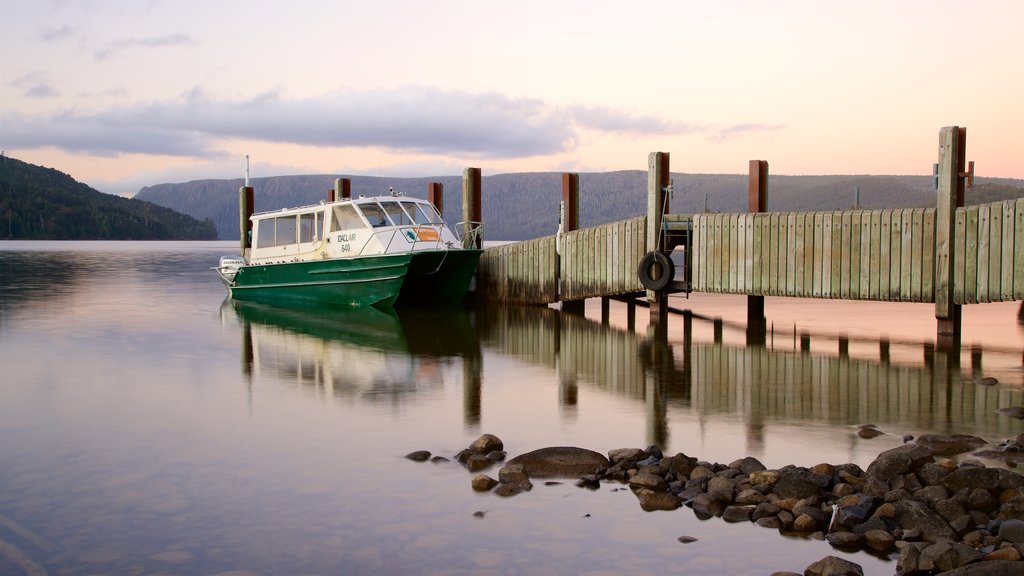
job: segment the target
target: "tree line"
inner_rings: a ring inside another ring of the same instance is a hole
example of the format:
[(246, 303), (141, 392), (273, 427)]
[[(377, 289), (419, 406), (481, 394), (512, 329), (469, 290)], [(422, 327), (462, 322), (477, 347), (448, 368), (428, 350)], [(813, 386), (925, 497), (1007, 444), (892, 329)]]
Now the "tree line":
[(201, 221), (168, 208), (144, 201), (105, 194), (75, 180), (70, 176), (57, 170), (34, 165), (5, 156), (0, 158), (0, 239), (15, 240), (211, 240), (217, 237), (216, 227), (210, 218)]

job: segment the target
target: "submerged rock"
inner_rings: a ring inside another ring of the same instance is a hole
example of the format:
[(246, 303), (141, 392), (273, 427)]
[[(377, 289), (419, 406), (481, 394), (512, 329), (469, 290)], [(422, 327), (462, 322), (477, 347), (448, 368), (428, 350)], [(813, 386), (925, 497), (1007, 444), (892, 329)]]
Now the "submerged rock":
[(603, 455), (595, 451), (574, 447), (551, 447), (535, 450), (512, 458), (507, 465), (516, 464), (520, 465), (528, 476), (535, 478), (575, 478), (608, 468), (610, 464), (609, 460)]

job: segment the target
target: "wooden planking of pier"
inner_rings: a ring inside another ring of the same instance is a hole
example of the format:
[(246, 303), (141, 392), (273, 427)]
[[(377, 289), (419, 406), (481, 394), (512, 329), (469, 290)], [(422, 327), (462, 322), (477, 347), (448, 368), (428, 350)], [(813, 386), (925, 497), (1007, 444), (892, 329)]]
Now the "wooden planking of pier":
[[(651, 206), (665, 205), (654, 196), (665, 192), (667, 153), (652, 153), (649, 166), (649, 215), (485, 250), (477, 278), (477, 294), (485, 300), (531, 304), (578, 302), (585, 298), (640, 294), (644, 291), (637, 275), (637, 264), (651, 249), (662, 248), (666, 230), (688, 229), (685, 281), (672, 284), (675, 290), (738, 294), (754, 297), (775, 296), (936, 303), (936, 319), (959, 322), (959, 305), (1024, 299), (1024, 199), (963, 207), (963, 187), (972, 174), (965, 171), (966, 128), (946, 127), (940, 131), (939, 163), (936, 173), (937, 207), (929, 208), (803, 212), (764, 212), (682, 215), (651, 211)], [(751, 161), (751, 204), (761, 211), (767, 203), (767, 162)], [(652, 217), (662, 236), (647, 234)], [(754, 177), (753, 164), (760, 162), (762, 173)], [(755, 203), (755, 178), (762, 194)], [(579, 180), (567, 174), (562, 185)]]

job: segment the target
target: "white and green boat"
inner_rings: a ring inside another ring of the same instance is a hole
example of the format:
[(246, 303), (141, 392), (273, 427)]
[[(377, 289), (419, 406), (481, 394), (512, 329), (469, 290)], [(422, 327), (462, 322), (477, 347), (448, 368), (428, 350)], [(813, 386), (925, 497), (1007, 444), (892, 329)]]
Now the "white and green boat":
[(469, 230), (460, 238), (447, 227), (433, 205), (424, 200), (397, 195), (355, 198), (255, 214), (245, 219), (245, 196), (243, 191), (242, 222), (251, 225), (250, 231), (243, 231), (242, 256), (224, 256), (216, 269), (233, 299), (269, 303), (313, 303), (344, 307), (372, 306), (386, 308), (399, 304), (455, 304), (464, 299), (474, 278), (481, 251), (477, 246), (477, 237), (481, 230), (479, 223), (461, 224), (456, 228)]

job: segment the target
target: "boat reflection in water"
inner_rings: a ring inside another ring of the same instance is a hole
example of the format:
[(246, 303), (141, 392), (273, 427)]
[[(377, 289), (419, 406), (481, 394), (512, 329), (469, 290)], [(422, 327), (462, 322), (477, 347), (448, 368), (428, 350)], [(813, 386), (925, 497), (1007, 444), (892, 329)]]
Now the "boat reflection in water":
[[(336, 312), (276, 308), (250, 303), (231, 302), (224, 304), (243, 321), (243, 370), (250, 376), (264, 372), (284, 382), (292, 381), (332, 396), (396, 401), (443, 386), (442, 376), (455, 358), (462, 368), (463, 423), (472, 426), (482, 421), (483, 352), (514, 359), (509, 368), (488, 368), (487, 379), (495, 387), (487, 392), (504, 415), (521, 413), (537, 419), (537, 403), (548, 397), (557, 402), (559, 422), (535, 422), (534, 431), (554, 430), (585, 416), (607, 419), (607, 428), (600, 432), (609, 443), (640, 436), (646, 445), (691, 447), (698, 438), (707, 452), (791, 458), (810, 437), (844, 451), (835, 457), (868, 463), (887, 443), (898, 444), (903, 434), (970, 433), (995, 442), (1019, 433), (1019, 421), (995, 413), (998, 409), (1024, 403), (1024, 390), (1010, 382), (993, 386), (974, 385), (982, 351), (970, 351), (971, 366), (962, 366), (925, 343), (877, 341), (838, 342), (838, 353), (815, 351), (786, 337), (751, 345), (723, 340), (722, 327), (695, 317), (682, 317), (682, 337), (658, 338), (545, 307), (381, 311), (370, 307)], [(859, 440), (857, 426), (873, 423), (889, 431), (888, 440)], [(518, 362), (540, 367), (549, 377), (524, 381)], [(618, 399), (614, 413), (600, 414), (594, 396)], [(999, 361), (999, 351), (987, 351), (986, 356)], [(547, 394), (552, 385), (558, 388), (557, 396)]]
[(440, 387), (443, 367), (454, 358), (462, 358), (462, 362), (479, 366), (480, 349), (469, 312), (461, 308), (384, 310), (371, 307), (337, 309), (321, 306), (301, 306), (278, 307), (229, 299), (222, 304), (222, 316), (234, 316), (242, 323), (242, 370), (251, 384), (253, 378), (267, 373), (283, 383), (290, 381), (332, 397), (395, 401), (423, 390)]

